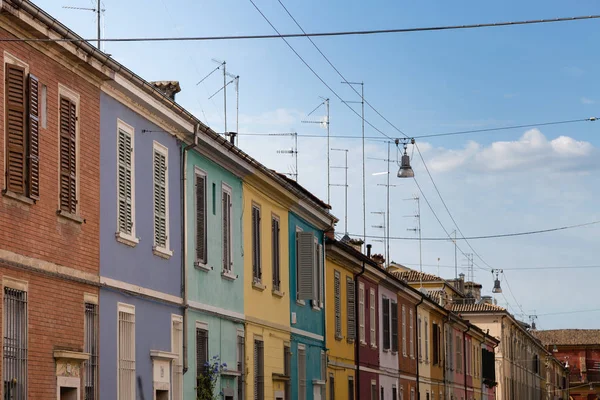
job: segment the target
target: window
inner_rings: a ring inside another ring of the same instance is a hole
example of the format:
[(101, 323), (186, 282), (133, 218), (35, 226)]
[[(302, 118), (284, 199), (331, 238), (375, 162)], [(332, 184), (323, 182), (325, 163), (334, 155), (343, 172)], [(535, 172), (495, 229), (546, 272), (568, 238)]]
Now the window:
[(372, 380), (371, 381), (371, 400), (377, 400), (377, 388), (376, 381)]
[(272, 218), (272, 257), (273, 289), (280, 292), (280, 226), (280, 221), (278, 217), (274, 216)]
[(455, 340), (456, 342), (456, 368), (458, 372), (462, 372), (462, 345), (461, 341), (460, 336), (456, 336)]
[(118, 400), (136, 400), (136, 370), (135, 347), (135, 310), (134, 306), (119, 303), (118, 308)]
[(85, 385), (84, 400), (95, 400), (97, 397), (96, 386), (97, 388), (98, 370), (98, 321), (97, 304), (85, 302), (84, 329), (84, 352), (90, 354), (90, 358), (83, 363), (83, 367), (85, 375), (84, 379)]
[(39, 200), (39, 104), (39, 83), (36, 77), (28, 73), (28, 66), (16, 61), (12, 63), (5, 63), (5, 84), (6, 93), (5, 97), (6, 165), (6, 189), (11, 192)]
[(391, 302), (391, 349), (394, 353), (398, 351), (398, 304), (395, 302)]
[(415, 400), (415, 390), (416, 389), (412, 388), (411, 387), (410, 400)]
[(62, 96), (60, 98), (60, 211), (71, 214), (77, 214), (77, 122), (78, 116), (77, 103), (74, 99)]
[[(327, 359), (325, 351), (321, 351), (320, 355), (321, 369), (321, 380), (326, 383), (327, 377)], [(326, 385), (324, 384), (322, 385), (321, 386), (321, 399), (325, 400), (326, 398)]]
[(118, 207), (117, 211), (118, 217), (118, 227), (117, 232), (129, 238), (135, 238), (134, 190), (135, 188), (134, 179), (134, 149), (133, 145), (134, 135), (134, 131), (132, 127), (119, 120), (117, 123), (117, 179)]
[(375, 308), (376, 298), (374, 289), (371, 288), (369, 292), (370, 294), (369, 302), (370, 310), (370, 343), (371, 347), (376, 347), (377, 342), (376, 337), (376, 315)]
[(380, 388), (380, 400), (384, 400), (384, 388), (382, 385)]
[(407, 342), (406, 329), (406, 309), (404, 303), (402, 306), (402, 352), (404, 357), (408, 356), (407, 355), (407, 351), (406, 346)]
[(298, 345), (298, 379), (299, 385), (298, 396), (298, 400), (306, 400), (307, 387), (306, 376), (306, 351), (303, 345)]
[(316, 257), (315, 266), (315, 275), (316, 279), (315, 284), (315, 302), (314, 306), (317, 307), (323, 308), (323, 273), (324, 269), (323, 264), (323, 248), (322, 244), (319, 244), (315, 236)]
[[(207, 327), (204, 323), (199, 327), (198, 325), (196, 328), (196, 376), (199, 376), (205, 373), (206, 369), (206, 365), (208, 362), (208, 332)], [(197, 378), (196, 387), (200, 387), (200, 382), (198, 378)]]
[(254, 342), (254, 400), (264, 400), (264, 379), (264, 341), (255, 339)]
[(389, 310), (390, 300), (384, 297), (383, 296), (382, 303), (383, 311), (382, 309), (383, 329), (383, 350), (386, 351), (390, 349), (390, 314)]
[(244, 381), (245, 371), (244, 365), (245, 355), (245, 351), (244, 330), (238, 330), (237, 335), (237, 369), (241, 374), (236, 378), (237, 382), (237, 389), (238, 399), (244, 399)]
[(183, 347), (183, 321), (181, 316), (172, 315), (172, 330), (171, 334), (172, 342), (172, 352), (177, 355), (173, 362), (173, 376), (172, 389), (173, 393), (172, 398), (174, 400), (183, 400), (183, 353), (182, 355)]
[(253, 278), (253, 282), (261, 282), (262, 273), (261, 258), (261, 208), (257, 205), (252, 205), (252, 252)]
[(168, 212), (169, 208), (168, 195), (168, 177), (167, 173), (168, 157), (168, 152), (167, 148), (155, 141), (153, 149), (153, 171), (154, 193), (154, 251), (156, 255), (169, 257), (173, 254), (169, 249), (169, 225)]
[(418, 318), (417, 332), (418, 338), (418, 352), (417, 350), (419, 362), (420, 361), (422, 361), (422, 331), (421, 327), (422, 323), (421, 316), (419, 313)]
[(315, 297), (315, 263), (316, 259), (315, 255), (316, 251), (315, 240), (313, 233), (300, 231), (296, 233), (296, 255), (297, 261), (296, 272), (297, 286), (297, 300), (313, 300)]
[(361, 344), (366, 344), (365, 321), (365, 290), (364, 285), (361, 281), (359, 284), (359, 339)]
[(400, 400), (404, 400), (404, 387), (401, 386), (400, 389)]
[(397, 388), (394, 384), (392, 387), (392, 400), (398, 400), (397, 393)]
[(354, 382), (354, 378), (351, 376), (349, 376), (348, 379), (348, 400), (354, 400), (355, 396), (354, 395), (355, 387)]
[[(292, 359), (291, 349), (288, 345), (284, 345), (284, 373), (286, 377), (291, 378), (291, 357)], [(285, 395), (285, 399), (291, 399), (291, 379), (288, 379), (284, 384)], [(240, 399), (244, 399), (241, 396)]]
[(199, 169), (195, 169), (195, 202), (196, 224), (196, 235), (195, 239), (196, 245), (196, 262), (199, 264), (207, 264), (207, 198), (206, 194), (207, 190), (207, 176), (205, 172)]
[(231, 272), (233, 264), (232, 255), (232, 191), (230, 187), (224, 184), (223, 183), (222, 190), (222, 231), (223, 271), (226, 272)]
[(413, 359), (415, 355), (414, 352), (415, 348), (414, 347), (414, 324), (413, 311), (411, 308), (410, 310), (409, 326), (410, 340), (410, 355)]
[(426, 363), (429, 363), (429, 330), (428, 319), (429, 318), (425, 317), (425, 323), (424, 327), (425, 331), (424, 333), (425, 339), (425, 346), (424, 350), (425, 354), (425, 359)]
[(342, 327), (341, 304), (341, 275), (339, 271), (335, 270), (334, 273), (334, 315), (335, 313), (334, 321), (335, 339), (342, 339)]
[(438, 327), (437, 323), (433, 322), (432, 325), (432, 359), (434, 365), (438, 365), (439, 363), (439, 352), (438, 331)]
[(333, 374), (330, 374), (329, 377), (329, 384), (330, 400), (335, 400), (335, 379)]
[(4, 385), (4, 395), (5, 399), (24, 400), (28, 399), (27, 388), (28, 349), (27, 308), (27, 291), (6, 287), (5, 286), (4, 291), (3, 315), (4, 313), (3, 334), (3, 366), (2, 370)]
[(356, 336), (355, 328), (356, 324), (355, 318), (356, 320), (355, 293), (355, 288), (353, 279), (348, 276), (346, 281), (347, 291), (347, 340), (351, 341), (355, 340)]

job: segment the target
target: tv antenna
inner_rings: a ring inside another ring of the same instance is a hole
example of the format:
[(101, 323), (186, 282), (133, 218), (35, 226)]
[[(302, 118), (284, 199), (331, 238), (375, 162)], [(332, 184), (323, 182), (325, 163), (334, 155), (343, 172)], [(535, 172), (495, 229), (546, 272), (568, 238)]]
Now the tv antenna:
[(319, 96), (323, 101), (309, 113), (307, 114), (307, 118), (308, 117), (318, 110), (321, 106), (325, 105), (326, 111), (326, 116), (319, 121), (309, 120), (304, 120), (300, 122), (304, 123), (319, 124), (327, 129), (327, 194), (327, 203), (330, 204), (330, 109), (329, 105), (330, 103), (330, 99)]
[(344, 169), (345, 173), (345, 179), (344, 184), (329, 184), (329, 186), (336, 186), (345, 188), (344, 201), (344, 224), (345, 234), (348, 234), (348, 153), (348, 149), (335, 148), (331, 148), (330, 151), (337, 151), (344, 152), (345, 156), (345, 162), (344, 166), (333, 166), (330, 168), (337, 169)]
[[(223, 74), (223, 86), (209, 97), (209, 100), (222, 91), (223, 91), (224, 101), (224, 134), (227, 135), (228, 134), (227, 125), (227, 92), (226, 87), (233, 83), (235, 84), (236, 96), (236, 133), (239, 132), (239, 75), (235, 75), (227, 72), (226, 69), (226, 61), (221, 61), (217, 59), (212, 59), (212, 61), (219, 64), (219, 66), (213, 70), (206, 76), (202, 80), (197, 83), (197, 85), (202, 82), (216, 71), (222, 68)], [(239, 140), (239, 135), (236, 135), (236, 140)], [(227, 77), (231, 78), (227, 81)]]
[(288, 154), (292, 155), (295, 159), (295, 167), (293, 168), (293, 172), (284, 174), (291, 177), (298, 183), (298, 136), (297, 132), (292, 132), (294, 133), (274, 134), (272, 135), (277, 136), (281, 136), (288, 135), (294, 137), (294, 145), (291, 149), (287, 149), (277, 150), (277, 154)]
[(407, 216), (415, 218), (417, 225), (415, 228), (408, 228), (407, 231), (412, 231), (418, 234), (419, 240), (419, 259), (420, 273), (421, 271), (420, 278), (420, 285), (422, 289), (422, 249), (421, 220), (420, 203), (420, 199), (418, 195), (415, 195), (411, 198), (403, 199), (409, 201), (415, 201), (417, 206), (417, 211), (415, 215)]
[(68, 9), (76, 10), (91, 11), (96, 13), (97, 23), (97, 46), (98, 50), (101, 50), (101, 16), (106, 10), (101, 7), (102, 0), (98, 0), (96, 8), (81, 7), (71, 6), (64, 6), (61, 8)]

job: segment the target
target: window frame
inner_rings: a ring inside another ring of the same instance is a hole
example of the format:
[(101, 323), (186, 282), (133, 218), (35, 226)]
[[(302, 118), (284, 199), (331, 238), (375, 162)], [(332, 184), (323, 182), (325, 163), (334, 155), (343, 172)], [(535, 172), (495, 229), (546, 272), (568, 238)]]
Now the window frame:
[[(173, 360), (172, 367), (171, 381), (172, 393), (172, 400), (183, 400), (183, 347), (183, 318), (181, 315), (171, 314), (171, 352), (176, 354), (179, 356)], [(181, 378), (177, 379), (178, 372), (176, 370), (181, 366)], [(176, 385), (180, 390), (180, 396), (176, 396), (177, 392)], [(179, 338), (179, 343), (181, 347), (177, 346), (178, 342), (176, 338), (176, 334)]]
[(377, 348), (377, 325), (376, 302), (376, 296), (375, 289), (371, 287), (369, 290), (369, 300), (370, 334), (370, 344), (371, 348)]
[[(169, 167), (168, 148), (164, 145), (155, 140), (153, 143), (152, 164), (153, 188), (153, 253), (163, 258), (169, 258), (174, 254), (170, 247), (170, 234), (169, 191)], [(165, 242), (165, 247), (156, 245), (156, 211), (154, 205), (156, 200), (155, 197), (155, 191), (156, 180), (154, 174), (154, 154), (158, 152), (165, 157), (165, 233), (166, 237)]]
[(75, 155), (76, 159), (75, 164), (75, 186), (76, 194), (75, 198), (76, 204), (76, 212), (74, 214), (61, 210), (60, 201), (60, 194), (61, 190), (60, 175), (61, 171), (60, 162), (61, 158), (60, 153), (60, 145), (58, 147), (58, 162), (57, 169), (59, 178), (57, 183), (58, 189), (58, 214), (67, 217), (72, 216), (79, 217), (81, 211), (80, 206), (81, 193), (80, 192), (80, 138), (80, 94), (59, 82), (58, 87), (58, 94), (57, 99), (58, 103), (58, 120), (57, 133), (58, 143), (60, 144), (61, 135), (60, 130), (60, 110), (61, 98), (64, 98), (74, 103), (76, 108), (75, 148)]
[[(262, 283), (262, 212), (261, 205), (253, 201), (251, 205), (252, 235), (252, 277), (253, 283)], [(257, 220), (254, 219), (255, 211), (257, 216)], [(254, 225), (256, 221), (257, 226)]]
[(402, 316), (402, 351), (403, 357), (407, 357), (407, 339), (406, 314), (406, 308), (405, 304), (401, 304)]
[(410, 355), (411, 359), (415, 359), (414, 332), (414, 315), (413, 310), (411, 307), (409, 310), (409, 331)]
[[(136, 350), (135, 317), (135, 306), (133, 305), (119, 302), (117, 305), (117, 400), (121, 399), (120, 398), (120, 356), (120, 323), (119, 316), (120, 312), (128, 314), (133, 315), (133, 327), (132, 342), (129, 346), (133, 349), (132, 351), (134, 360), (133, 361), (134, 366), (133, 371), (133, 375), (135, 378), (137, 369)], [(135, 399), (137, 392), (135, 379), (134, 377), (132, 384), (132, 394)]]
[(363, 282), (359, 282), (359, 297), (358, 301), (359, 311), (359, 338), (360, 344), (367, 345), (366, 338), (366, 325), (365, 315), (366, 311), (365, 306), (365, 286)]
[[(116, 199), (117, 203), (116, 224), (116, 237), (118, 241), (131, 246), (134, 246), (140, 242), (136, 235), (135, 200), (135, 128), (120, 119), (117, 119), (116, 156)], [(119, 134), (121, 131), (130, 136), (131, 148), (131, 164), (130, 168), (131, 172), (131, 222), (132, 220), (131, 234), (128, 234), (120, 230), (119, 216), (119, 181), (120, 177), (119, 172)]]

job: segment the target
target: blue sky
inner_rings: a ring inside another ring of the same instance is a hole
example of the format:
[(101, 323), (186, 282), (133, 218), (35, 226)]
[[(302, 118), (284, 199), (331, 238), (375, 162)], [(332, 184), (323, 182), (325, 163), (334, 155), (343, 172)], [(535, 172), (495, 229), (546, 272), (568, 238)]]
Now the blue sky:
[[(471, 30), (314, 39), (317, 44), (349, 81), (365, 81), (365, 96), (379, 111), (409, 135), (415, 135), (598, 116), (600, 82), (594, 78), (599, 59), (596, 44), (599, 20)], [(574, 124), (459, 136), (421, 140), (419, 145), (442, 194), (465, 236), (548, 228), (600, 219), (596, 202), (600, 121)], [(223, 99), (219, 94), (212, 101), (207, 98), (223, 84), (216, 73), (199, 86), (195, 84), (216, 66), (210, 58), (227, 60), (229, 72), (240, 75), (240, 132), (290, 132), (325, 135), (321, 128), (299, 122), (320, 102), (319, 96), (331, 97), (331, 135), (360, 135), (360, 121), (301, 63), (281, 39), (253, 41), (150, 43), (105, 43), (105, 51), (148, 80), (180, 80), (182, 89), (176, 100), (216, 130), (223, 131)], [(507, 288), (497, 302), (518, 313), (538, 313), (538, 326), (543, 329), (567, 327), (600, 328), (600, 312), (542, 315), (556, 312), (595, 309), (594, 295), (600, 269), (519, 271), (518, 268), (599, 265), (594, 253), (600, 227), (590, 227), (536, 236), (470, 242), (473, 247), (493, 268), (503, 268), (514, 297)], [(594, 0), (564, 1), (447, 2), (443, 1), (283, 1), (307, 32), (463, 24), (600, 14), (600, 7)], [(192, 36), (274, 33), (248, 0), (193, 1), (142, 0), (119, 1), (105, 0), (105, 37)], [(299, 139), (299, 182), (321, 197), (326, 198), (325, 140)], [(360, 140), (334, 139), (331, 146), (350, 148), (349, 232), (362, 233)], [(287, 173), (293, 159), (275, 152), (293, 145), (290, 137), (240, 137), (240, 147), (270, 167)], [(84, 37), (95, 37), (95, 21), (92, 12), (61, 9), (62, 5), (90, 7), (92, 0), (42, 1), (36, 3)], [(392, 180), (391, 236), (407, 236), (414, 222), (405, 216), (414, 212), (414, 204), (401, 200), (418, 192), (414, 182)], [(289, 42), (340, 96), (348, 100), (357, 99), (306, 39), (298, 38)], [(367, 161), (369, 234), (378, 235), (379, 218), (369, 214), (385, 208), (384, 176), (371, 176), (386, 169), (385, 162)], [(453, 277), (454, 250), (451, 243), (423, 243), (424, 270), (437, 274), (437, 257), (441, 258), (441, 275)], [(413, 160), (418, 181), (447, 230), (455, 229), (417, 156)], [(299, 31), (276, 0), (254, 0), (281, 33)], [(393, 260), (418, 267), (418, 242), (393, 241), (391, 254)], [(423, 237), (441, 237), (444, 233), (422, 200)], [(333, 212), (343, 221), (343, 190), (332, 187)], [(367, 108), (366, 118), (393, 138), (400, 135)], [(385, 146), (379, 142), (367, 141), (368, 156), (385, 158)], [(493, 282), (490, 272), (476, 269), (475, 277), (489, 293)], [(235, 127), (235, 91), (228, 90), (228, 125)], [(332, 182), (342, 183), (342, 171), (332, 172)], [(335, 153), (331, 164), (339, 165), (344, 159)], [(381, 252), (381, 243), (373, 242), (375, 249)], [(366, 136), (378, 135), (367, 127)], [(476, 257), (475, 262), (485, 269), (485, 264)]]

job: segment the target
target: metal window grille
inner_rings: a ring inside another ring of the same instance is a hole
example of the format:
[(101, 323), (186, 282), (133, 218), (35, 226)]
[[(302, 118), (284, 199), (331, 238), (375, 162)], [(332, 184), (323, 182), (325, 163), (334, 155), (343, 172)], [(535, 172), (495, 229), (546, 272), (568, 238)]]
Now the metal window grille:
[(28, 398), (27, 393), (27, 366), (28, 350), (27, 345), (28, 341), (27, 322), (27, 293), (24, 291), (5, 287), (4, 292), (4, 313), (3, 336), (4, 340), (3, 347), (3, 366), (4, 398), (11, 400), (25, 400)]
[(118, 334), (119, 338), (118, 349), (118, 372), (119, 400), (136, 400), (135, 387), (135, 368), (136, 364), (135, 357), (135, 315), (127, 312), (119, 311), (118, 316)]
[(85, 308), (84, 337), (84, 352), (90, 354), (90, 358), (83, 363), (85, 385), (84, 400), (95, 400), (97, 397), (98, 361), (98, 314), (97, 310), (98, 306), (96, 304), (86, 303)]
[(265, 395), (264, 385), (265, 381), (264, 376), (264, 342), (261, 340), (255, 340), (254, 343), (254, 400), (264, 400)]
[(183, 400), (183, 357), (182, 353), (183, 347), (183, 333), (182, 322), (175, 319), (172, 323), (173, 352), (178, 355), (173, 364), (173, 381), (172, 385), (173, 395), (173, 400)]

